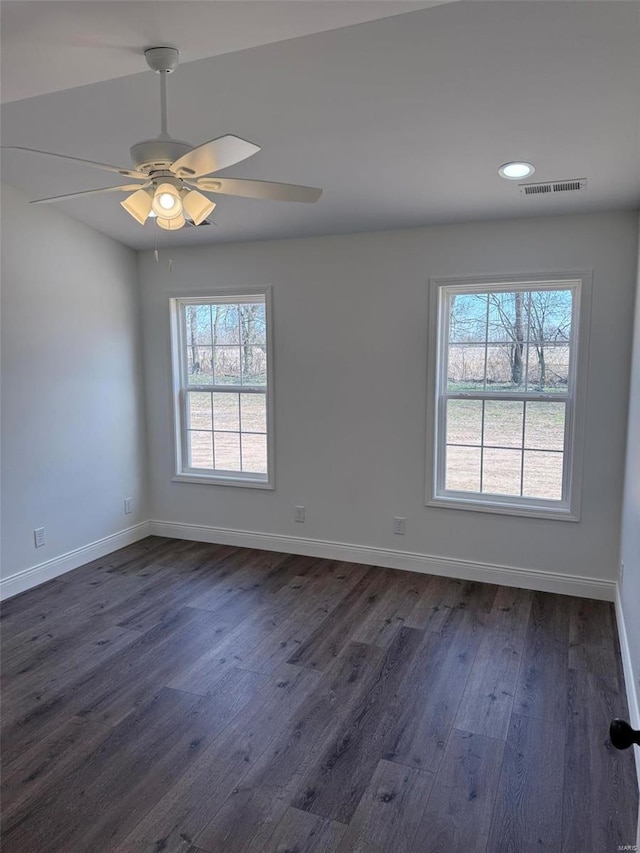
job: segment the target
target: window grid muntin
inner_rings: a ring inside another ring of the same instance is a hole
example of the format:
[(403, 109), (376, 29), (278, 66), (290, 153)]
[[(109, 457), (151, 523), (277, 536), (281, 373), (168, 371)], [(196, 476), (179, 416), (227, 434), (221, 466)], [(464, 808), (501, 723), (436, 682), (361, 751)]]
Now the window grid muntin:
[[(510, 504), (536, 509), (569, 507), (571, 443), (574, 427), (576, 366), (581, 281), (560, 279), (541, 282), (533, 281), (490, 283), (463, 285), (443, 285), (438, 288), (438, 370), (436, 375), (435, 474), (435, 497), (451, 497), (479, 503), (496, 504)], [(485, 294), (496, 292), (515, 292), (516, 290), (528, 292), (527, 328), (525, 358), (525, 389), (528, 385), (528, 350), (530, 341), (531, 293), (541, 291), (571, 291), (571, 334), (567, 340), (560, 343), (569, 347), (569, 361), (566, 393), (545, 391), (529, 392), (503, 390), (487, 392), (487, 363), (486, 354), (489, 343), (489, 299), (487, 295), (485, 335), (485, 349), (485, 366), (482, 391), (448, 391), (448, 356), (450, 346), (471, 344), (460, 341), (449, 342), (451, 326), (451, 299), (452, 295)], [(524, 403), (523, 422), (523, 435), (526, 424), (526, 402), (548, 402), (563, 403), (565, 408), (564, 427), (564, 442), (562, 450), (521, 447), (521, 493), (523, 488), (525, 450), (563, 454), (561, 500), (506, 494), (483, 493), (485, 404), (487, 400), (520, 400)], [(458, 491), (446, 488), (447, 404), (449, 399), (482, 400), (482, 415), (480, 481), (480, 492)]]

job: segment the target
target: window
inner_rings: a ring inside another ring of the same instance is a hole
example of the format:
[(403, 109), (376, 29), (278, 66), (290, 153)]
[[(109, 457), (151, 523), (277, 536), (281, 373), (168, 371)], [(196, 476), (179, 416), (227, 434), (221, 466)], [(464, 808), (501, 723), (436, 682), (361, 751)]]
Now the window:
[(172, 299), (172, 325), (176, 450), (176, 479), (201, 482), (271, 488), (273, 462), (271, 417), (270, 292), (266, 290), (250, 293), (226, 292), (204, 297)]
[(583, 276), (553, 280), (434, 282), (432, 286), (432, 316), (435, 320), (431, 364), (428, 504), (578, 520), (579, 474), (583, 386), (578, 387), (578, 376), (585, 372), (579, 367), (578, 333), (581, 323), (581, 302), (586, 305)]

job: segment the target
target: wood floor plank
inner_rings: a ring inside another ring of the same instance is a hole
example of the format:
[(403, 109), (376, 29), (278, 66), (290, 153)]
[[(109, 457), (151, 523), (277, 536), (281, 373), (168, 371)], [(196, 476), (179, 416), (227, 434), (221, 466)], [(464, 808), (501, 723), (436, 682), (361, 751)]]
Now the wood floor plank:
[(451, 609), (455, 605), (452, 603), (454, 586), (456, 582), (446, 578), (430, 575), (425, 575), (424, 585), (411, 612), (404, 620), (404, 626), (422, 630), (437, 631), (441, 629)]
[[(302, 621), (312, 624), (314, 629), (338, 606), (370, 569), (366, 566), (336, 562), (329, 562), (326, 577), (322, 574), (318, 575), (318, 568), (305, 574), (293, 579), (292, 583), (301, 580), (305, 582), (303, 595), (299, 595), (291, 601), (291, 615)], [(284, 588), (277, 593), (278, 598), (285, 592)]]
[(389, 851), (395, 853), (413, 853), (421, 849), (414, 844), (414, 839), (435, 778), (433, 774), (382, 760), (378, 765), (351, 821), (338, 849), (338, 853), (373, 853), (377, 851)]
[(210, 853), (261, 853), (290, 806), (288, 792), (280, 788), (271, 786), (254, 786), (243, 781), (238, 784), (215, 817), (195, 839), (199, 848)]
[(126, 573), (133, 567), (141, 560), (156, 552), (165, 552), (172, 548), (173, 543), (180, 541), (166, 537), (151, 536), (92, 561), (63, 576), (63, 580), (68, 583), (85, 585), (107, 573), (119, 572)]
[(3, 762), (3, 767), (1, 791), (3, 813), (6, 814), (15, 809), (20, 801), (34, 798), (38, 793), (42, 793), (66, 777), (67, 773), (90, 755), (109, 732), (109, 728), (93, 720), (84, 720), (75, 716), (63, 721), (56, 731), (34, 744), (15, 758), (13, 762)]
[[(26, 607), (18, 624), (23, 634), (37, 628), (39, 632), (47, 631), (54, 636), (65, 635), (70, 628), (74, 630), (96, 617), (110, 610), (112, 617), (109, 622), (114, 625), (118, 623), (117, 608), (129, 600), (134, 607), (138, 601), (137, 595), (142, 595), (148, 600), (155, 598), (155, 592), (161, 587), (159, 581), (163, 571), (167, 570), (170, 581), (184, 554), (188, 554), (194, 543), (185, 543), (173, 539), (170, 544), (162, 548), (147, 550), (138, 558), (130, 562), (137, 569), (136, 573), (123, 575), (105, 571), (85, 584), (70, 580), (60, 581), (60, 588), (54, 588), (53, 594), (41, 604), (36, 600), (35, 606), (29, 598), (25, 602)], [(154, 581), (146, 580), (151, 575)], [(10, 610), (8, 619), (12, 619)]]
[(523, 646), (531, 607), (532, 595), (530, 591), (500, 586), (456, 716), (455, 727), (460, 730), (505, 740), (507, 735), (521, 663)]
[(634, 844), (638, 811), (638, 798), (637, 781), (632, 750), (620, 751), (613, 748), (608, 738), (608, 725), (589, 725), (594, 716), (584, 714), (579, 716), (574, 715), (567, 729), (563, 814), (562, 849), (565, 853), (576, 850), (582, 853), (599, 853), (608, 849), (619, 850)]
[(607, 732), (611, 721), (616, 718), (628, 719), (629, 715), (625, 687), (615, 678), (607, 678), (582, 670), (570, 669), (568, 676), (568, 725), (581, 725), (600, 732)]
[[(565, 745), (565, 723), (546, 724), (544, 719), (513, 714), (504, 753), (502, 767), (486, 850), (498, 853), (517, 850), (522, 853), (538, 853), (542, 851), (560, 851), (562, 840), (562, 808), (564, 785)], [(583, 852), (578, 846), (570, 849)]]
[[(31, 631), (44, 620), (47, 614), (68, 610), (70, 604), (74, 599), (74, 594), (71, 588), (77, 585), (86, 591), (87, 586), (101, 585), (110, 580), (109, 572), (116, 567), (133, 563), (141, 557), (155, 551), (163, 551), (171, 540), (154, 537), (150, 537), (83, 566), (62, 576), (2, 602), (0, 606), (0, 624), (2, 628), (4, 644), (11, 633), (11, 627), (15, 625), (19, 632), (25, 631), (25, 622)], [(63, 598), (65, 602), (66, 607), (58, 608), (58, 603)]]
[[(65, 775), (65, 797), (62, 803), (40, 796), (28, 797), (4, 817), (3, 846), (4, 851), (43, 851), (93, 850), (99, 845), (114, 845), (134, 827), (140, 819), (198, 757), (235, 714), (255, 693), (256, 675), (237, 671), (214, 699), (197, 697), (166, 688), (111, 730), (106, 730), (104, 739), (89, 756), (77, 757), (76, 764)], [(83, 821), (73, 821), (81, 802)], [(105, 796), (110, 798), (109, 810), (102, 809)]]
[[(210, 645), (205, 653), (171, 682), (171, 686), (205, 695), (212, 687), (221, 672), (233, 665), (262, 672), (271, 672), (295, 654), (309, 635), (323, 623), (331, 609), (338, 606), (342, 598), (358, 582), (361, 572), (343, 573), (329, 582), (331, 600), (326, 593), (320, 594), (316, 586), (321, 582), (305, 576), (295, 576), (286, 584), (263, 598), (259, 607), (249, 600), (231, 598), (224, 609), (210, 611), (216, 620), (218, 640)], [(291, 571), (291, 563), (286, 570)]]
[(381, 663), (375, 679), (338, 726), (329, 733), (325, 731), (320, 749), (306, 760), (310, 766), (300, 784), (291, 804), (300, 809), (347, 824), (351, 819), (383, 754), (394, 724), (392, 697), (396, 696), (403, 681), (412, 677), (414, 660), (424, 639), (423, 631), (401, 628)]
[(215, 817), (233, 790), (272, 741), (286, 730), (289, 718), (321, 675), (308, 669), (286, 665), (270, 679), (254, 699), (180, 778), (170, 791), (158, 801), (124, 842), (140, 844), (144, 853), (161, 850), (165, 853), (182, 853)]
[(24, 628), (24, 623), (28, 622), (32, 628), (42, 617), (41, 612), (54, 609), (58, 601), (65, 600), (68, 593), (68, 585), (60, 578), (56, 578), (30, 590), (3, 601), (0, 606), (0, 623), (4, 640), (12, 634), (12, 628), (20, 633)]
[(20, 698), (26, 695), (47, 691), (53, 683), (61, 687), (65, 680), (76, 680), (78, 675), (91, 669), (137, 640), (141, 634), (130, 630), (105, 624), (105, 620), (99, 617), (91, 620), (72, 632), (38, 646), (30, 644), (31, 655), (20, 658), (19, 668), (12, 668), (9, 661), (3, 661), (1, 682), (3, 701), (6, 712), (11, 716), (13, 698), (19, 703)]
[[(219, 581), (220, 575), (233, 572), (235, 556), (220, 555), (217, 551), (212, 554), (210, 544), (192, 543), (190, 548), (182, 553), (180, 557), (181, 573), (174, 574), (170, 571), (155, 572), (148, 578), (138, 578), (146, 582), (128, 598), (110, 605), (104, 611), (104, 616), (120, 626), (140, 631), (149, 630), (190, 602), (198, 590), (207, 590)], [(189, 576), (185, 578), (183, 572), (189, 572)]]
[(616, 628), (614, 608), (611, 602), (577, 598), (572, 598), (570, 606), (569, 667), (584, 670), (600, 675), (622, 678), (622, 673), (618, 665), (615, 643)]
[[(238, 611), (232, 606), (218, 614), (192, 608), (187, 608), (210, 619), (215, 634), (197, 658), (189, 662), (170, 682), (170, 686), (203, 695), (211, 691), (221, 673), (233, 666), (238, 666), (261, 649), (268, 658), (274, 653), (274, 638), (277, 647), (282, 630), (286, 630), (290, 609), (285, 598), (279, 601), (278, 596), (272, 596), (268, 604), (247, 611), (241, 601)], [(283, 652), (288, 656), (292, 652), (288, 646)], [(267, 646), (271, 651), (267, 656)]]
[(219, 612), (226, 607), (228, 603), (239, 598), (259, 604), (271, 593), (278, 591), (290, 581), (298, 569), (288, 554), (244, 549), (240, 549), (235, 557), (236, 562), (231, 571), (222, 572), (206, 590), (199, 591), (188, 601), (189, 606)]
[(93, 671), (76, 685), (76, 692), (80, 707), (77, 713), (81, 716), (91, 715), (103, 722), (115, 725), (144, 699), (154, 686), (166, 686), (185, 665), (200, 658), (206, 646), (217, 640), (217, 629), (205, 612), (185, 608), (142, 636), (121, 653), (111, 658), (103, 668)]
[(398, 573), (391, 570), (381, 570), (386, 572), (390, 577), (389, 589), (361, 621), (357, 629), (352, 633), (352, 639), (356, 642), (369, 643), (387, 648), (393, 640), (397, 632), (404, 624), (406, 618), (413, 612), (421, 594), (428, 585), (427, 579), (414, 573)]
[(544, 593), (534, 592), (514, 703), (514, 711), (519, 715), (536, 716), (555, 721), (564, 721), (566, 713), (568, 685), (569, 624), (568, 607), (571, 602), (570, 598)]
[(254, 648), (243, 654), (237, 665), (241, 668), (263, 673), (271, 673), (288, 660), (308, 637), (313, 629), (311, 625), (302, 623), (297, 618), (290, 618), (275, 626), (263, 642), (256, 644)]
[(109, 725), (115, 725), (140, 703), (163, 687), (180, 669), (199, 657), (203, 647), (212, 635), (206, 612), (185, 609), (145, 634), (139, 635), (124, 648), (111, 655), (107, 660), (90, 669), (81, 671), (76, 679), (70, 680), (65, 676), (62, 684), (58, 684), (54, 678), (49, 689), (24, 697), (3, 727), (2, 749), (5, 760), (10, 761), (36, 740), (49, 734), (65, 719), (73, 715), (88, 716)]
[(335, 735), (346, 719), (353, 718), (378, 679), (386, 654), (381, 648), (353, 643), (348, 645), (295, 711), (287, 726), (257, 761), (243, 781), (246, 785), (261, 786), (275, 786), (288, 791), (293, 798), (304, 776), (318, 759), (326, 741)]
[(427, 632), (416, 658), (414, 668), (391, 701), (393, 723), (388, 730), (383, 758), (423, 770), (437, 771), (483, 635), (484, 628), (473, 609), (452, 610), (441, 632), (435, 633)]
[(353, 633), (389, 589), (389, 576), (380, 570), (369, 570), (313, 634), (290, 658), (288, 662), (317, 669), (321, 671), (329, 667), (334, 659), (340, 654), (346, 643), (351, 640)]
[(347, 827), (342, 824), (307, 813), (290, 807), (285, 814), (273, 835), (263, 849), (263, 853), (335, 853)]
[(485, 853), (497, 788), (501, 771), (504, 743), (484, 736), (453, 729), (441, 765), (435, 779), (432, 791), (421, 818), (413, 843), (413, 849), (426, 853), (449, 853), (460, 850), (466, 853)]

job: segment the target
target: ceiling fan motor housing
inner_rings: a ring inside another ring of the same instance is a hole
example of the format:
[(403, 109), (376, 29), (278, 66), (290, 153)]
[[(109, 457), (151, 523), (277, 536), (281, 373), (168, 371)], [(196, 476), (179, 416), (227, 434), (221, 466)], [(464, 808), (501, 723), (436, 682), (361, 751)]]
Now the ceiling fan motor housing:
[(164, 139), (157, 138), (140, 142), (131, 147), (130, 152), (131, 159), (136, 169), (149, 173), (159, 170), (166, 170), (174, 162), (184, 155), (193, 150), (193, 146), (185, 142), (168, 138)]
[(167, 46), (149, 48), (145, 50), (145, 58), (149, 67), (153, 70), (159, 73), (163, 72), (170, 73), (174, 71), (177, 67), (179, 62), (179, 51), (175, 47)]

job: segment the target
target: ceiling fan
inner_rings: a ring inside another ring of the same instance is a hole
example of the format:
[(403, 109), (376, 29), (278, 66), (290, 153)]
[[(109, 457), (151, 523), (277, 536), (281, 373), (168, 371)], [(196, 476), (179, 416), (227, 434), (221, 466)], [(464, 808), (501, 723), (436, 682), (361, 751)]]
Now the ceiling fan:
[(161, 90), (161, 132), (157, 138), (140, 142), (130, 148), (133, 168), (118, 167), (60, 154), (16, 146), (1, 146), (6, 149), (25, 151), (70, 160), (136, 180), (140, 183), (95, 189), (35, 200), (31, 203), (49, 203), (88, 195), (118, 191), (132, 193), (119, 204), (141, 224), (150, 216), (155, 216), (158, 226), (166, 230), (178, 230), (188, 223), (202, 224), (217, 205), (203, 193), (280, 201), (316, 202), (322, 194), (322, 189), (290, 184), (210, 176), (251, 156), (260, 150), (259, 146), (233, 135), (225, 135), (196, 147), (170, 137), (167, 127), (167, 75), (175, 70), (179, 61), (179, 51), (173, 47), (155, 47), (145, 50), (145, 58), (150, 68), (160, 74)]

